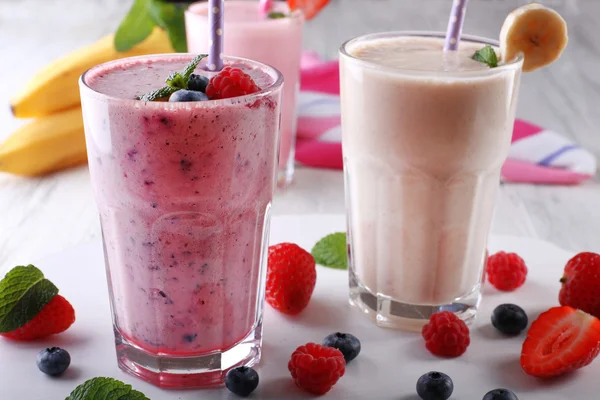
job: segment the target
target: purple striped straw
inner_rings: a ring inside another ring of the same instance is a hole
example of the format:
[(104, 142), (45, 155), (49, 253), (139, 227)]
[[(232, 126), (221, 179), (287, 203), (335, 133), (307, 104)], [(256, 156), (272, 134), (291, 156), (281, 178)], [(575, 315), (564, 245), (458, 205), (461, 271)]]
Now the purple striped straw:
[(224, 24), (224, 0), (209, 0), (209, 12), (208, 18), (210, 29), (210, 36), (208, 62), (207, 66), (210, 71), (220, 71), (223, 67), (223, 46)]
[(445, 41), (444, 51), (456, 51), (459, 44), (468, 2), (468, 0), (453, 0), (453, 5), (449, 20)]

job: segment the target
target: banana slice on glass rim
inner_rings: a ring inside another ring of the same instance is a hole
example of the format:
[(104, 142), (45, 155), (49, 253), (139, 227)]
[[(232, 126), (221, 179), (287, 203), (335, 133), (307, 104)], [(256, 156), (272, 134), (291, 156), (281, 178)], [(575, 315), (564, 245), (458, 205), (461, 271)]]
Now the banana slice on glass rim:
[(568, 43), (568, 35), (566, 22), (559, 13), (538, 3), (531, 3), (514, 10), (507, 17), (502, 27), (500, 35), (500, 54), (503, 62), (509, 62), (522, 53), (524, 57), (523, 72), (530, 72), (550, 64), (559, 58)]

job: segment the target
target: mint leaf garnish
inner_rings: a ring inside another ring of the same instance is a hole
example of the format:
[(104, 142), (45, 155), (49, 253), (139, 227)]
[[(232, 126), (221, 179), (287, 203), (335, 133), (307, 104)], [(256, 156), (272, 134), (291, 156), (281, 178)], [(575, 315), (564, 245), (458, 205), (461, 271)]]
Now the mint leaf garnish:
[(347, 269), (348, 267), (347, 255), (346, 234), (342, 232), (338, 232), (326, 236), (317, 242), (311, 251), (316, 263), (326, 267), (338, 269)]
[(158, 0), (147, 0), (148, 4), (147, 10), (156, 24), (164, 30), (166, 31), (172, 46), (176, 52), (187, 52), (187, 43), (185, 25), (185, 19), (184, 15), (185, 11), (185, 5)]
[(182, 89), (187, 89), (189, 80), (201, 60), (208, 56), (205, 54), (200, 54), (195, 57), (189, 62), (181, 73), (177, 72), (171, 73), (166, 80), (167, 86), (155, 90), (149, 93), (137, 97), (138, 100), (147, 101), (154, 101), (167, 98), (176, 91)]
[(114, 38), (114, 43), (115, 49), (119, 52), (123, 52), (129, 50), (137, 44), (140, 43), (149, 36), (154, 28), (155, 24), (150, 14), (147, 10), (148, 0), (134, 0), (134, 2), (128, 13), (117, 29)]
[(187, 89), (187, 80), (184, 80), (183, 76), (180, 73), (177, 72), (170, 74), (168, 78), (166, 80), (167, 85), (174, 88), (179, 89)]
[(167, 86), (157, 89), (151, 92), (138, 97), (137, 100), (148, 101), (155, 101), (163, 99), (167, 99), (168, 97), (179, 89), (171, 86)]
[(183, 77), (186, 83), (186, 87), (187, 89), (187, 84), (191, 76), (197, 67), (201, 60), (207, 57), (207, 54), (201, 54), (199, 55), (198, 55), (192, 60), (188, 63), (181, 74)]
[(496, 54), (493, 48), (489, 45), (475, 52), (472, 57), (475, 61), (481, 62), (487, 64), (491, 68), (498, 67), (498, 59)]
[(268, 14), (268, 18), (271, 19), (278, 19), (284, 18), (288, 17), (282, 12), (271, 12)]
[(24, 325), (36, 316), (52, 299), (58, 292), (58, 288), (48, 280), (44, 278), (43, 273), (33, 265), (26, 266), (17, 266), (7, 273), (5, 277), (0, 283), (0, 333), (5, 333), (10, 332)]
[(111, 378), (97, 377), (87, 381), (75, 388), (65, 400), (151, 400), (142, 393), (132, 389), (132, 386)]

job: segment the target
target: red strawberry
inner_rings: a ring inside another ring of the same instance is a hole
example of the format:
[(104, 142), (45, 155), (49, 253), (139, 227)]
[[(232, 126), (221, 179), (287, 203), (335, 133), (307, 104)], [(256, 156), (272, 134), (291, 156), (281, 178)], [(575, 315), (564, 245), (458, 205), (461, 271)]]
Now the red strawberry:
[(298, 347), (292, 355), (288, 364), (288, 368), (296, 385), (300, 388), (310, 393), (317, 395), (321, 395), (327, 393), (345, 372), (346, 363), (340, 350), (313, 343), (307, 343), (306, 345)]
[(543, 313), (532, 323), (526, 339), (523, 343), (520, 362), (523, 369), (527, 374), (541, 378), (548, 378), (564, 374), (583, 367), (591, 363), (600, 351), (600, 320), (582, 311), (566, 306), (552, 308)]
[(523, 285), (526, 279), (528, 270), (523, 259), (515, 253), (506, 253), (502, 251), (490, 256), (487, 260), (487, 274), (489, 282), (497, 289), (503, 291), (512, 291)]
[(295, 244), (289, 243), (282, 243), (269, 247), (268, 264), (266, 288), (266, 301), (274, 308), (283, 313), (291, 315), (298, 314), (308, 305), (316, 283), (316, 272), (315, 261), (312, 255)]
[(288, 6), (292, 10), (300, 9), (303, 13), (306, 20), (309, 20), (316, 16), (321, 10), (323, 8), (328, 4), (330, 0), (287, 0)]
[(565, 267), (563, 276), (560, 281), (563, 284), (559, 294), (559, 303), (564, 306), (568, 306), (579, 309), (600, 318), (600, 255), (589, 252), (585, 252), (576, 255), (568, 261)]
[(236, 97), (254, 93), (260, 91), (260, 89), (255, 83), (251, 77), (238, 68), (224, 67), (219, 73), (211, 78), (205, 90), (206, 95), (212, 100)]
[(65, 298), (60, 295), (56, 295), (49, 303), (45, 305), (39, 313), (32, 319), (24, 325), (17, 329), (7, 333), (0, 333), (1, 336), (14, 340), (25, 341), (29, 341), (44, 338), (51, 335), (60, 333), (66, 330), (72, 325), (75, 320), (75, 313), (73, 307)]

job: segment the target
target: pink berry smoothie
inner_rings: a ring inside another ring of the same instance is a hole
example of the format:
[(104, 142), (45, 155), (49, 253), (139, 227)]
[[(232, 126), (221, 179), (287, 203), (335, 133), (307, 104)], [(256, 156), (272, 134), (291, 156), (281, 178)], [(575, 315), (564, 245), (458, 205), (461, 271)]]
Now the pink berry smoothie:
[[(225, 65), (235, 65), (251, 75), (262, 91), (252, 95), (222, 100), (195, 102), (144, 102), (133, 99), (164, 85), (164, 80), (171, 72), (181, 71), (192, 57), (188, 55), (165, 55), (120, 60), (95, 67), (83, 75), (82, 101), (91, 178), (100, 215), (117, 341), (125, 342), (154, 357), (200, 357), (223, 353), (250, 337), (260, 345), (263, 296), (269, 213), (275, 182), (281, 87), (277, 72), (261, 64), (235, 59), (226, 59)], [(189, 386), (184, 379), (146, 378), (162, 386)], [(200, 65), (195, 73), (208, 75)]]
[[(256, 60), (274, 67), (284, 75), (285, 85), (283, 100), (279, 162), (279, 183), (284, 186), (291, 181), (293, 175), (297, 112), (296, 101), (299, 88), (299, 77), (304, 19), (300, 11), (290, 13), (285, 2), (274, 2), (276, 11), (287, 13), (285, 18), (271, 19), (259, 13), (258, 1), (228, 0), (225, 2), (224, 23), (224, 54)], [(207, 1), (191, 5), (186, 13), (187, 42), (189, 50), (196, 53), (206, 53), (210, 46), (208, 19), (209, 7)]]
[(342, 141), (345, 167), (351, 258), (351, 295), (354, 302), (383, 326), (418, 330), (434, 311), (452, 310), (466, 319), (472, 318), (479, 304), (482, 272), (501, 168), (509, 149), (519, 86), (521, 62), (492, 69), (470, 57), (487, 43), (465, 38), (457, 52), (443, 54), (443, 38), (390, 34), (364, 36), (349, 42), (342, 51), (341, 68)]

